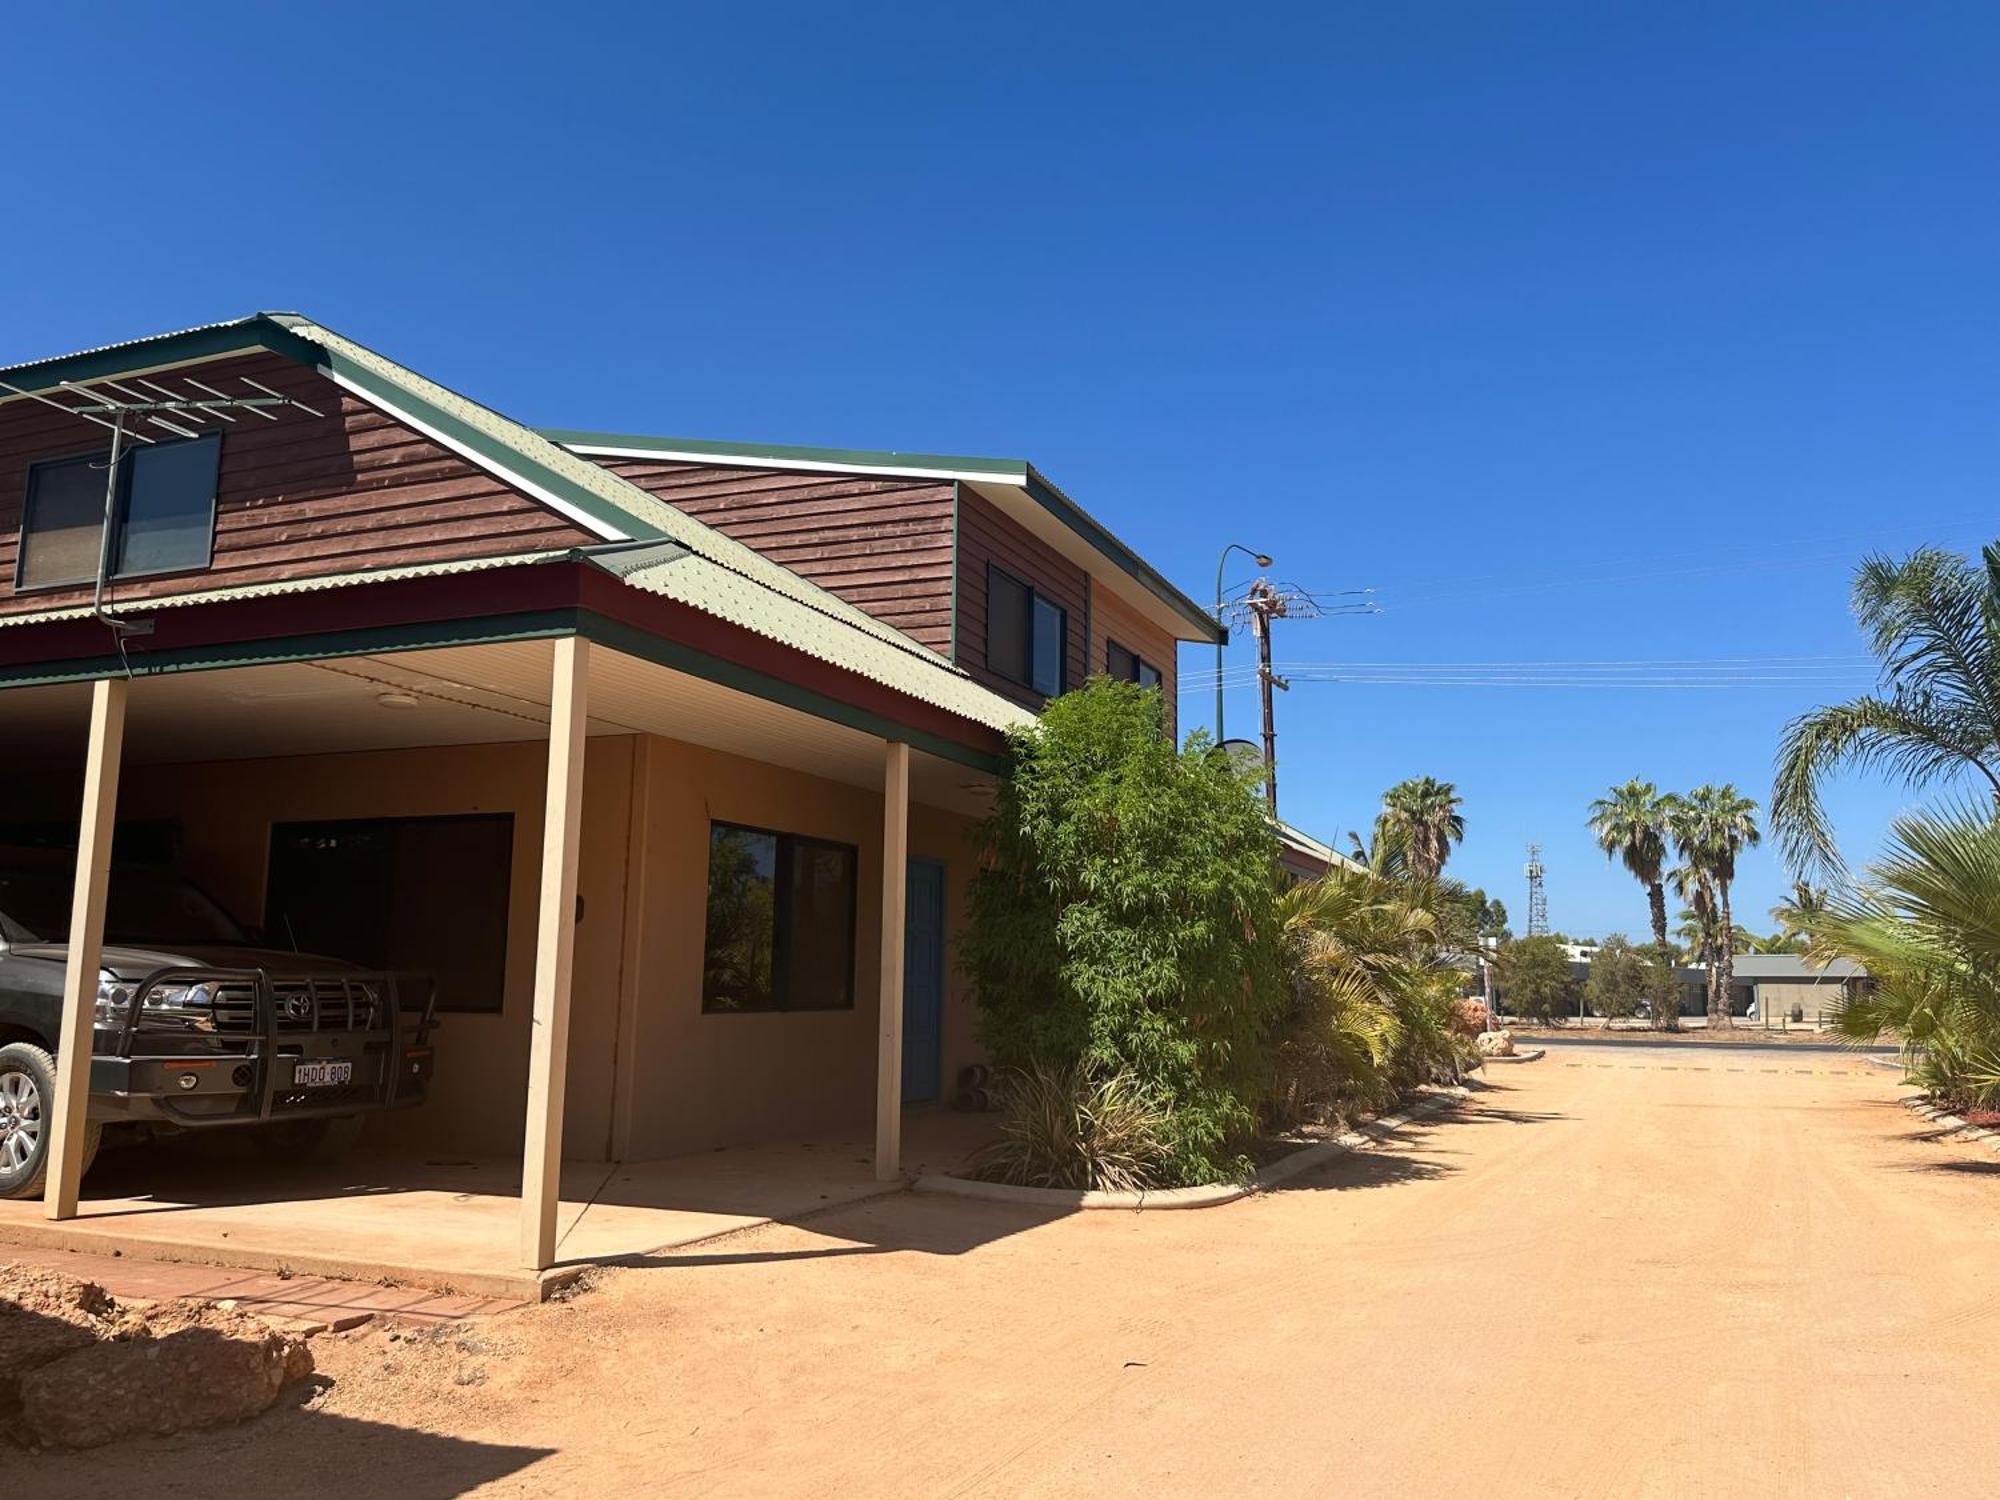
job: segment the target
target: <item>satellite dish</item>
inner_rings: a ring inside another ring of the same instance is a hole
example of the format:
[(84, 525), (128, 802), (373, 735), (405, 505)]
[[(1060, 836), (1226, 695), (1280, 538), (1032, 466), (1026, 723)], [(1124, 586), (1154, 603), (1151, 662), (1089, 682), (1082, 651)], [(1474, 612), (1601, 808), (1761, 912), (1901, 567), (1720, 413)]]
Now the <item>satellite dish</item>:
[(1256, 742), (1241, 738), (1230, 738), (1222, 741), (1215, 747), (1215, 752), (1226, 756), (1233, 767), (1240, 772), (1261, 774), (1263, 769), (1262, 751)]

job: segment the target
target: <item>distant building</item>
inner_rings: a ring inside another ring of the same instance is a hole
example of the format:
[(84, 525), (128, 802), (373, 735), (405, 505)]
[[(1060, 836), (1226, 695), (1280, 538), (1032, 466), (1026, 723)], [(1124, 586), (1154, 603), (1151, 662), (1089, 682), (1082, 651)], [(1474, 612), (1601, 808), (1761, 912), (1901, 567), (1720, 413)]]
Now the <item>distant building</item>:
[(1815, 1021), (1830, 1013), (1869, 981), (1865, 969), (1854, 962), (1838, 959), (1816, 964), (1798, 953), (1742, 954), (1735, 956), (1730, 1000), (1732, 1014), (1754, 1014), (1765, 1019), (1788, 1016), (1797, 1008), (1803, 1020)]

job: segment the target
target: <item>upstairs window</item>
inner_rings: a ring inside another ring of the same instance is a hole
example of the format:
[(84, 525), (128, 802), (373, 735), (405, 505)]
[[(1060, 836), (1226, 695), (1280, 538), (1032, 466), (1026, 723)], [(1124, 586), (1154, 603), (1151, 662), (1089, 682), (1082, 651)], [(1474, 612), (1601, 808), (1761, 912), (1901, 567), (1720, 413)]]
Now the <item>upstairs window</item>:
[(1022, 581), (989, 564), (987, 610), (987, 667), (994, 673), (1044, 696), (1058, 696), (1064, 689), (1067, 630), (1067, 611)]
[[(117, 579), (206, 568), (212, 557), (220, 436), (213, 436), (133, 448), (122, 457), (114, 506), (109, 575)], [(30, 467), (15, 581), (19, 588), (47, 588), (90, 583), (96, 578), (105, 501), (107, 452), (36, 464)]]
[(1145, 688), (1157, 688), (1161, 686), (1162, 676), (1158, 668), (1145, 661), (1134, 652), (1115, 641), (1107, 641), (1106, 674), (1115, 679), (1134, 682)]

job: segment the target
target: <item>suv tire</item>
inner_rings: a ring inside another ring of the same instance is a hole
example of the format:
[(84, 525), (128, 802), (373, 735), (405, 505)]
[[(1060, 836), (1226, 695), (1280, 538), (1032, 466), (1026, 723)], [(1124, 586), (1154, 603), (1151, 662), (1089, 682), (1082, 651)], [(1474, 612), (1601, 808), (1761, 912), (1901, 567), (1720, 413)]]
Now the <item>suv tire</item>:
[[(51, 1143), (51, 1114), (56, 1094), (54, 1057), (35, 1044), (18, 1042), (0, 1046), (0, 1198), (29, 1198), (42, 1194)], [(84, 1135), (82, 1171), (87, 1174), (97, 1154), (102, 1136), (101, 1122), (87, 1122)]]

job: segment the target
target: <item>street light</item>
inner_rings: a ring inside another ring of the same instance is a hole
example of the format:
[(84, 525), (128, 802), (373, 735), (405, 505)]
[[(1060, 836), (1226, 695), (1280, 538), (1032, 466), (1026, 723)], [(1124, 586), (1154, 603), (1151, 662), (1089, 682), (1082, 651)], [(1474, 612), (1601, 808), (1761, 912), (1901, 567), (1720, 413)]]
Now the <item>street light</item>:
[(1219, 558), (1216, 579), (1215, 617), (1218, 630), (1218, 637), (1215, 648), (1215, 742), (1219, 747), (1224, 741), (1224, 693), (1223, 684), (1224, 648), (1220, 635), (1223, 607), (1223, 570), (1230, 553), (1240, 551), (1252, 557), (1259, 568), (1269, 568), (1272, 564), (1272, 558), (1240, 544), (1233, 543), (1224, 548)]

